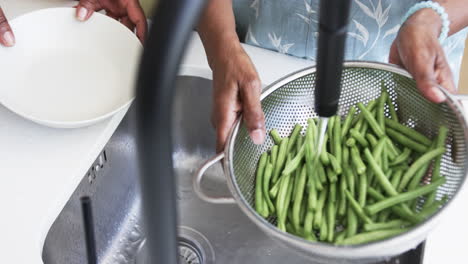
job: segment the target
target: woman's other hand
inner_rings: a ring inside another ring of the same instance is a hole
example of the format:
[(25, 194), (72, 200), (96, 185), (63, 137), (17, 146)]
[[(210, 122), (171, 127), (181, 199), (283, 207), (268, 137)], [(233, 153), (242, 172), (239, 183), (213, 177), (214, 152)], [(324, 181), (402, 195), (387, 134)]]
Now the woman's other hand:
[(391, 47), (389, 58), (389, 62), (402, 66), (408, 70), (416, 81), (417, 86), (422, 93), (428, 100), (438, 103), (442, 102), (446, 99), (444, 94), (437, 88), (437, 84), (452, 92), (456, 91), (452, 74), (443, 49), (438, 39), (442, 26), (442, 21), (438, 14), (430, 9), (422, 9), (410, 17), (402, 26), (396, 38)]
[(147, 31), (147, 23), (145, 15), (138, 0), (80, 0), (78, 5), (76, 7), (76, 16), (79, 21), (87, 21), (95, 11), (105, 10), (107, 15), (119, 21), (126, 26), (132, 31), (136, 29), (136, 34), (142, 43), (144, 41)]
[(232, 41), (223, 41), (225, 44), (223, 48), (217, 55), (212, 57), (210, 61), (210, 65), (213, 71), (213, 100), (212, 121), (216, 129), (217, 139), (217, 150), (220, 151), (224, 147), (226, 140), (233, 125), (236, 120), (242, 111), (244, 120), (252, 140), (255, 144), (259, 144), (263, 143), (265, 136), (264, 115), (260, 105), (261, 83), (256, 70), (249, 57), (245, 52), (237, 39), (236, 35)]
[(12, 30), (4, 13), (2, 9), (0, 7), (0, 44), (4, 46), (9, 47), (14, 46), (15, 42), (15, 38)]
[(232, 1), (220, 0), (210, 0), (208, 5), (201, 18), (198, 26), (198, 30), (206, 52), (209, 64), (213, 72), (213, 100), (212, 121), (216, 129), (217, 139), (217, 150), (221, 151), (225, 144), (226, 140), (233, 125), (241, 112), (253, 143), (258, 144), (263, 144), (266, 135), (264, 115), (262, 110), (260, 101), (261, 89), (261, 83), (257, 72), (253, 64), (241, 45), (237, 36), (235, 29), (235, 24), (232, 6)]

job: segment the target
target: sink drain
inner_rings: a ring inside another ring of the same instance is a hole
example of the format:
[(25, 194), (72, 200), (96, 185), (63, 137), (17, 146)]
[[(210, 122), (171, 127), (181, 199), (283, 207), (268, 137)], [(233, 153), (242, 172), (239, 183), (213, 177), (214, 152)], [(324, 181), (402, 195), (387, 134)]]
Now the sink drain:
[(193, 246), (186, 242), (180, 240), (179, 245), (179, 264), (204, 264), (201, 255), (200, 251)]
[[(179, 264), (214, 264), (215, 262), (214, 250), (208, 240), (202, 234), (197, 231), (193, 229), (188, 227), (183, 226), (179, 228), (179, 238), (178, 242), (179, 252)], [(144, 240), (139, 249), (136, 256), (134, 264), (150, 264), (148, 258), (148, 249)]]

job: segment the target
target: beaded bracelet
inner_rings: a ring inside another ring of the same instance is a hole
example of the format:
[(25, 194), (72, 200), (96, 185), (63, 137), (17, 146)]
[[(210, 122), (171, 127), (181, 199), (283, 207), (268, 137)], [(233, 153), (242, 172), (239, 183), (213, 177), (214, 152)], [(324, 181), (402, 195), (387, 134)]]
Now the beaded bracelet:
[(403, 23), (413, 14), (421, 9), (428, 8), (433, 9), (440, 17), (442, 21), (442, 27), (441, 32), (439, 38), (438, 38), (440, 43), (444, 42), (448, 35), (449, 30), (450, 22), (448, 18), (448, 14), (445, 11), (444, 7), (439, 4), (439, 3), (431, 1), (425, 1), (416, 4), (410, 8), (404, 17), (402, 21), (402, 23)]

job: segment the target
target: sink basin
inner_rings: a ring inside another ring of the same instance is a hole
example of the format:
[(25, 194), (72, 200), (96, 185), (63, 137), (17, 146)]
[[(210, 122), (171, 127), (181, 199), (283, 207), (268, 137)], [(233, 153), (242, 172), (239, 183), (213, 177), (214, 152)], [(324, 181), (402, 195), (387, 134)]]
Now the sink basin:
[[(215, 132), (210, 124), (211, 98), (211, 81), (197, 77), (179, 76), (177, 80), (173, 120), (173, 158), (177, 183), (177, 191), (179, 226), (179, 242), (180, 264), (194, 264), (265, 263), (288, 263), (293, 264), (314, 263), (314, 261), (306, 258), (274, 241), (257, 228), (241, 211), (236, 205), (215, 205), (204, 202), (195, 195), (192, 188), (192, 176), (196, 169), (207, 159), (215, 154)], [(97, 255), (99, 263), (111, 264), (146, 263), (145, 233), (142, 222), (140, 193), (138, 187), (138, 174), (134, 122), (135, 118), (132, 106), (129, 111), (102, 152), (78, 186), (48, 232), (43, 249), (42, 257), (45, 264), (86, 264), (85, 242), (80, 203), (79, 198), (85, 194), (92, 198), (96, 238)], [(220, 164), (206, 173), (203, 189), (214, 195), (229, 195)], [(381, 263), (421, 263), (422, 245), (417, 248), (395, 258)]]

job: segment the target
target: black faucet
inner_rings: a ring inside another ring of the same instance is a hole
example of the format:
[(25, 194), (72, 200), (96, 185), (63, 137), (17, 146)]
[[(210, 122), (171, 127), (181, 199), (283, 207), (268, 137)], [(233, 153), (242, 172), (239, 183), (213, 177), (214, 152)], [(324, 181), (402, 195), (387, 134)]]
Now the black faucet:
[[(206, 0), (160, 0), (153, 18), (153, 24), (150, 30), (142, 58), (138, 79), (135, 105), (137, 112), (137, 137), (140, 172), (140, 182), (144, 217), (147, 233), (147, 243), (152, 264), (177, 264), (177, 211), (175, 191), (175, 179), (173, 175), (171, 137), (171, 111), (174, 92), (173, 87), (180, 62), (191, 32), (194, 28)], [(337, 105), (340, 93), (341, 70), (350, 2), (349, 0), (328, 0), (321, 1), (320, 14), (320, 30), (317, 72), (318, 76), (316, 94), (317, 108), (321, 116), (330, 116), (336, 113)]]
[(175, 185), (175, 181), (172, 164), (171, 115), (175, 79), (181, 59), (191, 33), (205, 4), (206, 0), (163, 0), (159, 2), (153, 18), (153, 24), (148, 35), (141, 61), (138, 79), (135, 104), (137, 115), (137, 141), (140, 170), (140, 181), (144, 219), (147, 232), (146, 242), (149, 249), (149, 258), (152, 264), (174, 264), (178, 263), (177, 236), (177, 225)]

